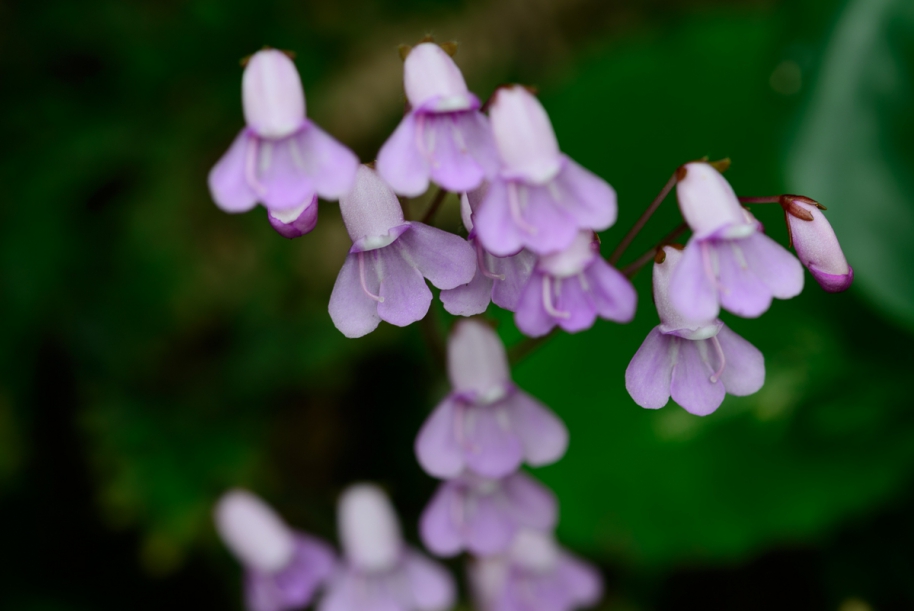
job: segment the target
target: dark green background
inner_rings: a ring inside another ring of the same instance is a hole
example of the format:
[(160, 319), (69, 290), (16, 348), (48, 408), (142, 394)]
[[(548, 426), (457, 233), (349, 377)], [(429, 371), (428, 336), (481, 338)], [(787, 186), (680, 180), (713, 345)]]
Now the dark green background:
[[(673, 404), (653, 413), (636, 407), (623, 389), (623, 369), (657, 318), (650, 305), (648, 272), (635, 277), (642, 298), (635, 322), (624, 327), (600, 321), (586, 334), (556, 336), (516, 366), (515, 380), (558, 412), (572, 432), (570, 450), (561, 463), (535, 471), (560, 497), (562, 542), (601, 565), (609, 585), (603, 608), (625, 610), (909, 609), (914, 607), (914, 403), (911, 399), (914, 257), (914, 6), (903, 0), (694, 1), (506, 0), (463, 2), (432, 0), (305, 2), (49, 0), (0, 3), (0, 186), (0, 608), (29, 611), (239, 609), (239, 570), (216, 538), (209, 519), (212, 502), (227, 486), (244, 485), (266, 497), (294, 525), (333, 540), (335, 495), (352, 480), (375, 480), (388, 488), (414, 541), (416, 518), (435, 487), (412, 457), (412, 440), (426, 414), (447, 390), (418, 324), (403, 330), (384, 325), (365, 339), (347, 340), (332, 327), (325, 304), (349, 242), (334, 204), (322, 204), (318, 229), (302, 240), (284, 241), (270, 229), (263, 211), (227, 216), (211, 204), (205, 176), (241, 126), (239, 59), (266, 44), (296, 51), (311, 117), (369, 161), (403, 112), (397, 44), (414, 42), (428, 32), (461, 43), (457, 57), (471, 88), (484, 98), (502, 81), (537, 85), (565, 152), (608, 180), (619, 192), (620, 222), (602, 236), (606, 255), (677, 166), (700, 156), (733, 158), (727, 177), (743, 196), (800, 192), (823, 201), (858, 277), (848, 294), (827, 295), (807, 276), (806, 291), (755, 320), (725, 319), (766, 354), (768, 381), (758, 395), (728, 399), (712, 417), (694, 418)], [(630, 261), (679, 221), (672, 200), (657, 214), (623, 261)], [(755, 211), (772, 236), (786, 239), (780, 214), (763, 206)], [(521, 341), (509, 315), (491, 308), (507, 343)], [(438, 218), (442, 228), (459, 230), (453, 199)], [(434, 324), (445, 330), (451, 321), (436, 303)]]

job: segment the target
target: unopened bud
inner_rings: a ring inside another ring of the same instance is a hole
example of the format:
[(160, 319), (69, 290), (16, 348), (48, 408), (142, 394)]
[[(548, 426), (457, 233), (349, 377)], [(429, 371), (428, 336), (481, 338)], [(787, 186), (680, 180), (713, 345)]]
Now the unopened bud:
[(822, 206), (813, 200), (800, 196), (785, 196), (782, 201), (785, 211), (792, 244), (800, 260), (824, 290), (831, 292), (840, 292), (849, 288), (853, 279), (853, 269), (847, 262), (833, 229), (821, 210)]
[(486, 402), (496, 400), (504, 396), (510, 381), (510, 376), (507, 356), (503, 343), (494, 330), (483, 323), (473, 320), (465, 320), (457, 324), (448, 341), (448, 371), (452, 386), (458, 392), (470, 391), (476, 394), (478, 400)]

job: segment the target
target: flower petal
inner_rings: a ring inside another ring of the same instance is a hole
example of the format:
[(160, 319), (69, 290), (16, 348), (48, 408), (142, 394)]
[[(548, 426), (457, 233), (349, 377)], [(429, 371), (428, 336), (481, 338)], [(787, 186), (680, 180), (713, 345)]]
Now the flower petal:
[(428, 187), (430, 170), (428, 162), (419, 150), (416, 137), (416, 113), (406, 115), (394, 132), (380, 149), (377, 159), (377, 171), (394, 191), (401, 195), (412, 197), (420, 195), (426, 191)]
[(496, 178), (490, 183), (489, 188), (477, 209), (473, 212), (474, 228), (486, 251), (495, 255), (505, 257), (516, 253), (523, 247), (523, 231), (515, 222), (512, 216), (508, 200), (508, 182), (502, 179)]
[(583, 283), (587, 281), (579, 274), (574, 276), (561, 279), (553, 279), (552, 283), (558, 290), (558, 294), (554, 301), (555, 306), (558, 311), (565, 312), (569, 316), (554, 318), (558, 325), (567, 332), (573, 333), (588, 329), (593, 326), (596, 319), (596, 309), (592, 295), (584, 289)]
[(463, 451), (456, 439), (455, 426), (458, 408), (453, 398), (449, 395), (435, 409), (422, 426), (415, 441), (415, 450), (419, 463), (426, 472), (435, 477), (444, 478), (454, 478), (464, 469)]
[(380, 284), (375, 268), (376, 250), (364, 253), (353, 253), (348, 255), (335, 282), (329, 301), (329, 312), (335, 326), (347, 337), (354, 338), (363, 336), (374, 330), (379, 324), (378, 303), (366, 294), (361, 284), (358, 256), (364, 256), (366, 286), (372, 293), (377, 294)]
[(743, 317), (752, 318), (759, 316), (769, 308), (772, 300), (771, 292), (765, 284), (749, 267), (741, 247), (742, 240), (727, 240), (715, 245), (719, 267), (720, 299), (722, 307), (733, 313)]
[[(669, 296), (673, 307), (689, 320), (710, 320), (716, 318), (719, 312), (718, 294), (715, 279), (711, 277), (706, 269), (706, 257), (710, 258), (712, 245), (704, 241), (692, 237), (687, 244), (677, 267), (673, 270), (669, 286)], [(712, 261), (707, 260), (709, 266)]]
[(666, 405), (670, 397), (670, 390), (673, 364), (674, 337), (662, 334), (658, 326), (651, 330), (627, 367), (625, 374), (626, 388), (637, 405), (650, 409), (658, 409)]
[(568, 432), (563, 422), (551, 410), (523, 391), (517, 390), (505, 402), (509, 409), (512, 427), (519, 437), (523, 446), (524, 459), (527, 464), (534, 467), (550, 464), (560, 459), (565, 453), (568, 443)]
[(781, 299), (786, 299), (794, 297), (802, 291), (804, 283), (803, 267), (800, 261), (785, 248), (763, 233), (756, 233), (746, 238), (738, 241), (748, 264), (753, 273), (763, 282), (774, 297)]
[(358, 157), (348, 148), (325, 132), (312, 122), (295, 136), (299, 145), (304, 172), (308, 177), (317, 193), (324, 199), (337, 200), (353, 188), (359, 161)]
[(466, 549), (473, 554), (484, 556), (500, 553), (506, 550), (510, 544), (517, 530), (517, 523), (514, 516), (496, 501), (498, 493), (482, 495), (472, 493), (464, 502), (464, 518), (463, 527)]
[(475, 251), (467, 241), (454, 234), (414, 221), (410, 227), (398, 240), (402, 250), (416, 269), (436, 287), (443, 289), (452, 289), (470, 282), (475, 274), (477, 267)]
[(724, 384), (719, 380), (712, 384), (710, 377), (714, 371), (709, 363), (711, 346), (709, 340), (689, 340), (673, 338), (678, 347), (677, 357), (672, 371), (671, 386), (671, 396), (678, 404), (691, 413), (702, 416), (710, 414), (720, 406), (725, 395)]
[[(427, 114), (424, 128), (432, 132), (428, 138), (433, 147), (430, 151), (432, 180), (446, 190), (456, 192), (465, 192), (477, 188), (486, 176), (484, 170), (472, 155), (464, 137), (464, 127), (468, 125), (471, 129), (475, 126), (471, 115), (479, 113), (475, 111), (456, 113)], [(463, 117), (470, 118), (468, 123)]]
[(621, 323), (629, 323), (633, 318), (636, 310), (637, 294), (632, 284), (622, 273), (600, 257), (596, 257), (584, 273), (589, 285), (597, 313), (602, 318)]
[(543, 304), (542, 291), (543, 275), (535, 271), (530, 277), (522, 293), (515, 312), (515, 323), (519, 330), (530, 337), (537, 337), (545, 335), (555, 326), (555, 321), (546, 311)]
[(579, 228), (575, 218), (565, 209), (565, 205), (556, 201), (556, 194), (550, 185), (538, 186), (526, 186), (519, 183), (517, 187), (522, 219), (535, 230), (531, 231), (520, 230), (524, 245), (536, 254), (542, 255), (563, 250), (570, 246), (578, 234)]
[(532, 273), (536, 260), (536, 255), (525, 249), (515, 255), (507, 257), (496, 257), (487, 253), (484, 258), (491, 273), (504, 276), (504, 280), (495, 280), (491, 293), (492, 301), (500, 307), (512, 312), (516, 310), (523, 290)]
[(588, 228), (597, 231), (602, 231), (614, 224), (617, 216), (617, 201), (615, 191), (606, 181), (587, 170), (566, 156), (564, 156), (564, 167), (555, 179), (555, 189), (559, 195), (557, 201), (560, 207), (576, 221), (578, 228)]
[(219, 207), (226, 212), (235, 213), (247, 211), (254, 207), (258, 200), (257, 195), (248, 183), (246, 177), (246, 168), (248, 148), (254, 141), (256, 137), (250, 133), (247, 129), (243, 129), (237, 136), (228, 150), (210, 171), (208, 178), (208, 183), (212, 198)]
[(305, 158), (307, 154), (299, 140), (303, 133), (311, 127), (307, 125), (293, 135), (277, 140), (260, 139), (257, 157), (257, 178), (265, 190), (261, 199), (266, 208), (278, 211), (286, 210), (300, 206), (302, 202), (313, 198), (315, 191), (314, 182), (308, 174), (308, 168)]
[(275, 231), (287, 239), (293, 239), (301, 237), (309, 233), (315, 228), (318, 218), (318, 204), (317, 195), (299, 209), (293, 209), (285, 213), (274, 213), (268, 210), (268, 220)]
[(556, 524), (558, 516), (557, 500), (554, 494), (539, 482), (523, 472), (519, 472), (502, 480), (502, 489), (510, 507), (510, 511), (517, 520), (519, 524), (541, 530), (553, 529)]
[(509, 414), (503, 404), (497, 403), (490, 405), (476, 405), (468, 407), (464, 413), (463, 428), (465, 455), (467, 466), (476, 473), (485, 477), (497, 478), (505, 476), (515, 471), (520, 466), (523, 456), (521, 441), (513, 429)]
[(412, 227), (391, 245), (371, 252), (379, 253), (381, 282), (378, 295), (384, 300), (377, 304), (377, 312), (381, 319), (397, 326), (405, 326), (422, 319), (427, 313), (433, 296), (419, 270), (414, 267), (404, 254), (405, 249), (401, 243), (402, 238), (412, 231)]
[(409, 587), (413, 605), (406, 611), (444, 611), (452, 607), (455, 601), (455, 586), (452, 576), (443, 566), (414, 550), (408, 548), (403, 561), (403, 567)]
[(440, 298), (446, 311), (452, 314), (462, 316), (472, 316), (485, 312), (489, 304), (493, 288), (493, 280), (486, 277), (478, 271), (469, 283), (450, 289), (440, 291)]
[(453, 516), (462, 514), (463, 499), (460, 492), (452, 482), (443, 482), (439, 487), (420, 517), (419, 526), (420, 535), (423, 543), (430, 551), (439, 556), (446, 557), (457, 555), (464, 547), (463, 537), (459, 525), (454, 521)]
[(765, 379), (765, 369), (764, 356), (756, 347), (724, 325), (716, 336), (726, 359), (726, 366), (721, 378), (727, 393), (737, 396), (743, 396), (750, 395), (756, 392), (763, 386)]
[(597, 603), (602, 596), (603, 590), (602, 578), (599, 572), (595, 567), (571, 554), (562, 552), (559, 563), (555, 570), (575, 608), (581, 606), (586, 607)]

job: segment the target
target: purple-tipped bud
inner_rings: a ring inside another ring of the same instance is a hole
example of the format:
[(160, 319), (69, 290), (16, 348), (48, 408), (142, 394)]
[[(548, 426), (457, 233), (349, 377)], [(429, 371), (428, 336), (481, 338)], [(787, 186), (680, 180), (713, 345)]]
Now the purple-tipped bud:
[(468, 109), (473, 105), (474, 99), (469, 92), (461, 72), (450, 56), (439, 46), (431, 41), (417, 45), (411, 50), (404, 63), (404, 87), (408, 101), (413, 108), (441, 112), (445, 112)]
[(316, 194), (312, 199), (300, 207), (281, 211), (268, 210), (268, 219), (272, 227), (281, 235), (289, 239), (299, 238), (313, 230), (317, 224), (318, 216), (318, 199)]
[(708, 163), (700, 162), (693, 162), (684, 165), (679, 171), (686, 174), (677, 183), (677, 195), (683, 216), (695, 235), (700, 238), (712, 235), (726, 228), (726, 232), (716, 237), (735, 238), (751, 234), (756, 228), (756, 224), (748, 222), (744, 210), (732, 188), (720, 172)]
[(682, 251), (671, 246), (664, 246), (662, 258), (657, 258), (660, 262), (653, 265), (653, 285), (654, 297), (661, 323), (660, 328), (661, 332), (674, 335), (692, 340), (706, 339), (717, 335), (721, 324), (716, 318), (695, 320), (688, 318), (673, 306), (670, 297), (670, 282), (673, 272), (683, 255)]
[(305, 97), (299, 74), (292, 60), (282, 52), (274, 49), (266, 49), (256, 53), (250, 57), (244, 71), (242, 89), (244, 115), (247, 123), (258, 135), (268, 138), (278, 139), (290, 135), (300, 127), (305, 119)]
[(232, 490), (224, 495), (216, 505), (214, 516), (217, 530), (228, 548), (247, 567), (260, 571), (270, 573), (283, 569), (293, 557), (295, 545), (293, 533), (276, 513), (258, 497), (244, 490)]
[(490, 120), (497, 147), (508, 174), (521, 177), (535, 184), (545, 184), (558, 174), (562, 165), (562, 159), (554, 131), (545, 110), (535, 96), (519, 85), (498, 89), (490, 106)]
[(489, 403), (501, 399), (506, 394), (510, 381), (509, 369), (506, 352), (503, 344), (494, 331), (485, 324), (471, 320), (466, 320), (457, 324), (448, 341), (448, 371), (452, 386), (457, 393), (472, 393), (480, 403)]
[(391, 233), (391, 229), (404, 225), (404, 218), (402, 208), (395, 194), (376, 172), (367, 166), (361, 164), (356, 174), (355, 184), (350, 192), (340, 198), (340, 208), (345, 225), (353, 242), (361, 246), (361, 250), (373, 250), (391, 244), (400, 234), (395, 232)]
[(403, 546), (399, 523), (395, 512), (386, 494), (376, 486), (368, 484), (357, 484), (349, 487), (340, 498), (338, 510), (338, 525), (341, 543), (346, 558), (350, 565), (359, 570), (370, 572), (383, 572), (395, 566), (399, 560)]
[[(829, 292), (840, 292), (849, 288), (853, 280), (853, 268), (848, 264), (832, 227), (818, 206), (793, 197), (790, 202), (790, 207), (796, 206), (808, 214), (794, 213), (788, 208), (786, 216), (794, 249), (803, 265), (807, 268), (823, 289)], [(800, 216), (811, 216), (812, 220), (806, 220)]]

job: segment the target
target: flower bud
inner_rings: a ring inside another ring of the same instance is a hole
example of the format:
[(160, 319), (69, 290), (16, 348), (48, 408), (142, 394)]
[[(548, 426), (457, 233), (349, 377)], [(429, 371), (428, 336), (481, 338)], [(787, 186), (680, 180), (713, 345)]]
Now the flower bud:
[(316, 195), (302, 206), (293, 209), (280, 211), (268, 210), (268, 219), (274, 230), (284, 237), (291, 239), (301, 237), (310, 232), (316, 227), (318, 216), (318, 199)]
[(503, 397), (510, 382), (510, 376), (507, 356), (503, 343), (494, 331), (485, 324), (472, 320), (466, 320), (458, 323), (448, 339), (448, 371), (451, 383), (456, 392), (474, 392), (480, 402), (490, 402)]
[(279, 139), (294, 133), (302, 124), (305, 119), (305, 98), (299, 74), (292, 60), (282, 52), (274, 49), (266, 49), (256, 53), (249, 58), (243, 76), (242, 89), (243, 109), (247, 125), (259, 135), (266, 138)]
[(362, 164), (357, 171), (354, 187), (350, 192), (340, 198), (340, 207), (343, 219), (350, 236), (354, 243), (360, 242), (364, 246), (363, 250), (370, 250), (389, 245), (399, 234), (390, 236), (390, 229), (405, 224), (402, 208), (395, 194), (374, 170)]
[(674, 335), (692, 340), (706, 339), (717, 335), (721, 325), (717, 319), (705, 320), (692, 320), (685, 316), (673, 306), (670, 296), (670, 280), (683, 255), (682, 251), (670, 246), (664, 246), (658, 259), (663, 258), (653, 266), (653, 287), (654, 299), (661, 322), (660, 328), (661, 332)]
[(417, 45), (409, 52), (404, 63), (404, 86), (407, 98), (414, 109), (420, 108), (437, 112), (445, 112), (469, 109), (474, 101), (468, 90), (461, 72), (449, 55), (439, 46), (431, 41)]
[[(807, 214), (793, 214), (788, 207), (786, 216), (793, 246), (800, 260), (824, 290), (831, 292), (840, 292), (849, 288), (853, 279), (853, 269), (848, 264), (833, 229), (817, 205), (794, 198), (790, 202), (790, 207), (796, 206)], [(813, 220), (805, 220), (799, 216), (811, 216)]]
[(587, 229), (579, 232), (569, 247), (561, 251), (541, 256), (538, 263), (539, 270), (557, 278), (565, 278), (577, 275), (584, 270), (597, 254), (598, 250), (593, 231)]
[(345, 555), (350, 564), (357, 569), (370, 572), (382, 572), (395, 566), (401, 553), (402, 541), (399, 523), (393, 507), (385, 493), (379, 487), (369, 484), (356, 484), (345, 490), (339, 501), (338, 512), (338, 525), (341, 544)]
[(543, 184), (554, 178), (561, 168), (561, 156), (554, 131), (545, 110), (535, 96), (519, 85), (498, 89), (490, 106), (490, 121), (497, 147), (501, 157), (509, 173), (516, 174), (536, 184)]
[(226, 545), (245, 566), (268, 573), (272, 573), (283, 569), (292, 559), (295, 549), (293, 534), (278, 515), (258, 497), (244, 490), (232, 490), (222, 496), (215, 508), (214, 517), (217, 530)]
[(682, 214), (694, 234), (700, 238), (706, 237), (724, 228), (730, 228), (725, 234), (719, 237), (736, 238), (751, 234), (755, 229), (755, 224), (748, 224), (741, 205), (731, 186), (721, 174), (710, 164), (703, 162), (690, 162), (679, 170), (685, 174), (677, 183), (677, 196)]

